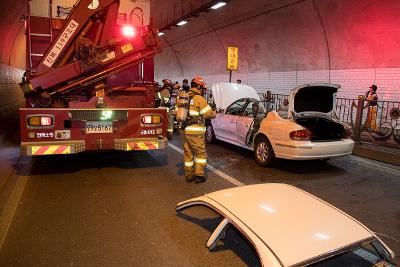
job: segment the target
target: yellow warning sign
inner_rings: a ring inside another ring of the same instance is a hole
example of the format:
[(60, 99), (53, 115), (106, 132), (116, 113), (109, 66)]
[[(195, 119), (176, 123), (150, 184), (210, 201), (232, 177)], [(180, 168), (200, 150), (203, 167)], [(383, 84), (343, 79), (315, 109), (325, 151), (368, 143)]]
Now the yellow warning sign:
[(236, 47), (228, 47), (227, 54), (227, 69), (230, 70), (237, 70), (238, 68), (238, 48)]
[(133, 47), (131, 43), (127, 43), (129, 44), (126, 44), (122, 46), (121, 45), (121, 49), (124, 54), (134, 49), (133, 48)]

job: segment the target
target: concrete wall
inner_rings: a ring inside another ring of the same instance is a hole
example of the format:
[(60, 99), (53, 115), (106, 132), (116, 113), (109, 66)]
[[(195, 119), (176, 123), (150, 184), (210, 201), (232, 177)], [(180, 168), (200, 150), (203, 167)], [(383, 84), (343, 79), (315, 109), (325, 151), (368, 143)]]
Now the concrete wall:
[[(239, 70), (234, 73), (234, 77), (241, 77), (247, 84), (255, 86), (260, 92), (267, 88), (279, 92), (286, 92), (293, 86), (300, 83), (316, 81), (332, 82), (342, 84), (339, 96), (352, 97), (366, 91), (371, 83), (377, 83), (381, 99), (400, 100), (400, 27), (400, 0), (321, 0), (285, 1), (233, 0), (223, 8), (193, 17), (187, 26), (170, 28), (163, 37), (164, 52), (156, 58), (156, 80), (168, 77), (179, 81), (182, 77), (190, 78), (197, 74), (205, 76), (210, 83), (229, 80), (226, 69), (226, 47), (236, 45), (239, 49)], [(175, 2), (175, 9), (180, 10), (178, 2), (172, 0), (151, 0), (151, 11), (157, 23), (161, 28), (172, 21), (163, 19)], [(199, 1), (183, 1), (195, 5)]]

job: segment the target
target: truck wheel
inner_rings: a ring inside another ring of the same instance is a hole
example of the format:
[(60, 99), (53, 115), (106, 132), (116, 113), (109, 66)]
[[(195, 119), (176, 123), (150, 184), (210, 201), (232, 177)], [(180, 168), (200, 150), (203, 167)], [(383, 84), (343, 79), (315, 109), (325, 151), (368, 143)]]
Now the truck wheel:
[(263, 136), (257, 138), (255, 143), (254, 150), (254, 156), (257, 163), (262, 166), (271, 166), (275, 158), (274, 152), (272, 146), (267, 138)]
[(215, 136), (212, 125), (210, 124), (206, 126), (205, 141), (208, 143), (213, 143), (215, 140)]

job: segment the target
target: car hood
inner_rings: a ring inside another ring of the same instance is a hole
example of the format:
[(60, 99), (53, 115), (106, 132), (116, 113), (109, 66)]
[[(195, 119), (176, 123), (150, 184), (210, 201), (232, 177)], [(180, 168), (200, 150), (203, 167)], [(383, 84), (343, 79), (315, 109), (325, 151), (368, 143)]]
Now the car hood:
[(295, 115), (299, 113), (308, 112), (316, 112), (320, 113), (331, 114), (335, 111), (336, 103), (336, 94), (340, 86), (335, 84), (323, 83), (314, 83), (312, 84), (307, 84), (301, 85), (291, 90), (289, 97), (289, 103), (288, 112)]
[(225, 109), (231, 104), (237, 100), (243, 98), (253, 98), (260, 101), (260, 98), (255, 90), (251, 87), (246, 85), (234, 83), (218, 83), (212, 85), (211, 91), (213, 95), (215, 103), (217, 108), (221, 109)]

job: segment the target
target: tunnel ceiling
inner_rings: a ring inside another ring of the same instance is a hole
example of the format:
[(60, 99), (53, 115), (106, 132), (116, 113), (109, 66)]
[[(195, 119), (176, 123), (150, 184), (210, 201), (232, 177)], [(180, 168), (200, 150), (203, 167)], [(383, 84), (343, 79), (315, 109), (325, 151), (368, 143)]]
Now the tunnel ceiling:
[[(232, 0), (223, 8), (192, 17), (187, 25), (170, 28), (162, 38), (164, 49), (162, 53), (156, 57), (156, 72), (158, 76), (182, 76), (199, 73), (206, 74), (217, 74), (226, 73), (226, 47), (236, 45), (239, 49), (239, 72), (254, 72), (333, 69), (378, 68), (398, 67), (400, 63), (400, 10), (400, 1), (394, 0), (383, 1), (375, 0), (316, 0), (284, 1)], [(180, 1), (151, 0), (151, 11), (157, 26), (161, 28), (182, 16), (199, 6), (199, 1), (185, 1), (183, 8), (179, 7)], [(175, 13), (173, 6), (175, 2)]]
[(17, 0), (11, 1), (5, 0), (1, 0), (0, 17), (0, 62), (8, 65), (10, 63), (11, 66), (23, 69), (25, 65), (25, 44), (23, 40), (24, 33), (23, 22), (20, 21), (21, 16), (26, 13), (27, 1), (23, 0)]

